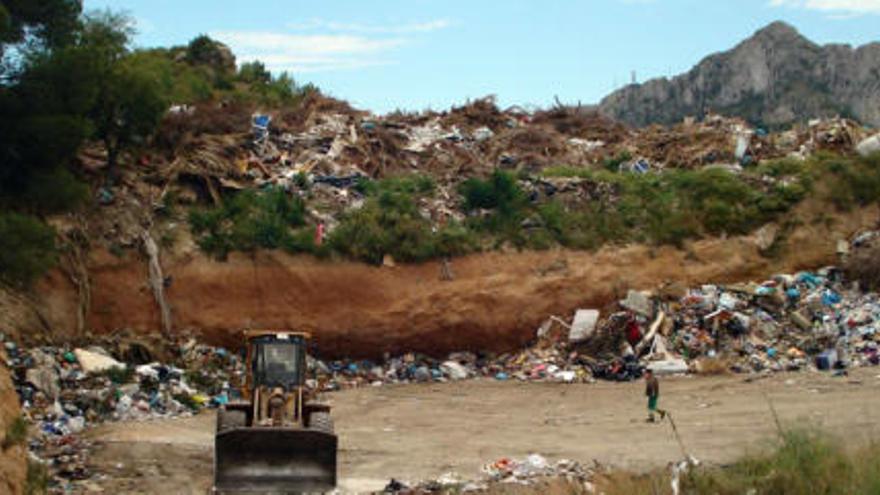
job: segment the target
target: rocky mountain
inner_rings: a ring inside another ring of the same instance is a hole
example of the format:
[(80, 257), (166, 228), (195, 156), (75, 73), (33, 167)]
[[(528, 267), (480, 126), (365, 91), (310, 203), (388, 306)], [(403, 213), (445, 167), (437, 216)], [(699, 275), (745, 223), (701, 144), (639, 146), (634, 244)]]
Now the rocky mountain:
[(672, 124), (687, 116), (702, 116), (711, 111), (744, 118), (754, 123), (769, 126), (785, 125), (814, 118), (838, 115), (854, 118), (866, 124), (880, 127), (880, 42), (871, 43), (854, 49), (850, 45), (832, 44), (821, 46), (807, 39), (791, 26), (782, 22), (775, 22), (762, 29), (729, 51), (708, 56), (687, 73), (669, 79), (660, 78), (622, 88), (603, 99), (599, 105), (601, 113), (632, 125), (642, 126), (654, 123)]

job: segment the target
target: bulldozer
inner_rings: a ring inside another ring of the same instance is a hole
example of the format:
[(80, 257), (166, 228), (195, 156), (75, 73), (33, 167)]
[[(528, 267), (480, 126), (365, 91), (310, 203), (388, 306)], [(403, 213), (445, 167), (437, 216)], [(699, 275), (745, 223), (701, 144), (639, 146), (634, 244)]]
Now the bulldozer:
[(311, 335), (303, 332), (251, 330), (244, 332), (246, 373), (240, 400), (230, 402), (217, 411), (214, 460), (214, 494), (252, 493), (318, 493), (335, 489), (338, 439), (334, 433), (329, 405), (318, 403), (315, 396), (305, 386), (306, 370), (306, 347)]

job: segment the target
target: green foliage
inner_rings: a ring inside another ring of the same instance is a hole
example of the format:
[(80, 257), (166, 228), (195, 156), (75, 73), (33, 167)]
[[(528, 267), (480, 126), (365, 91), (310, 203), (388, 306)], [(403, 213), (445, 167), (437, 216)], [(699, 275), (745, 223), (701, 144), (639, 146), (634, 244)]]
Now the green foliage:
[(421, 261), (434, 257), (434, 245), (430, 222), (422, 217), (411, 196), (401, 192), (385, 191), (375, 197), (369, 198), (362, 208), (347, 213), (328, 239), (331, 249), (350, 258), (376, 264), (381, 263), (385, 254), (391, 255), (398, 261)]
[(131, 35), (129, 18), (108, 12), (86, 18), (85, 26), (80, 49), (91, 55), (97, 77), (97, 96), (89, 115), (94, 127), (96, 137), (103, 141), (108, 153), (108, 164), (112, 171), (117, 162), (119, 153), (130, 146), (141, 144), (155, 131), (169, 104), (166, 99), (172, 89), (168, 67), (157, 63), (148, 63), (141, 57), (130, 57), (128, 47)]
[(58, 0), (22, 1), (5, 1), (0, 4), (0, 56), (4, 53), (4, 45), (25, 42), (27, 37), (35, 38), (50, 48), (57, 48), (63, 46), (71, 41), (78, 26), (78, 18), (82, 9), (81, 3), (76, 0)]
[(798, 177), (805, 174), (807, 166), (804, 161), (793, 158), (785, 158), (781, 159), (765, 161), (760, 163), (754, 170), (752, 174), (760, 176), (765, 175), (776, 178), (791, 177)]
[(599, 248), (605, 243), (618, 241), (626, 238), (621, 215), (617, 212), (601, 204), (591, 204), (577, 210), (571, 211), (559, 202), (553, 201), (539, 207), (539, 212), (543, 227), (552, 238), (561, 245), (569, 248), (590, 250)]
[(88, 58), (65, 48), (52, 54), (31, 57), (29, 63), (13, 84), (0, 93), (0, 201), (0, 207), (38, 213), (55, 213), (75, 207), (85, 195), (85, 190), (67, 170), (81, 144), (90, 132), (90, 123), (84, 115), (89, 108), (94, 96)]
[(552, 203), (538, 208), (545, 226), (559, 244), (575, 248), (595, 248), (607, 242), (630, 241), (681, 246), (685, 240), (705, 235), (742, 234), (778, 217), (807, 196), (811, 182), (810, 176), (799, 166), (779, 162), (756, 172), (756, 176), (769, 175), (780, 178), (774, 186), (761, 188), (752, 176), (738, 176), (719, 169), (687, 170), (669, 170), (661, 174), (619, 174), (566, 167), (555, 167), (550, 171), (554, 176), (577, 177), (611, 184), (617, 191), (612, 199), (571, 208)]
[(189, 64), (194, 66), (201, 65), (206, 66), (218, 72), (230, 72), (235, 70), (235, 60), (228, 48), (206, 35), (200, 35), (190, 41), (186, 48), (185, 55), (185, 59)]
[(44, 464), (36, 460), (28, 459), (26, 479), (24, 490), (25, 495), (43, 495), (48, 493), (48, 487), (50, 478), (48, 470)]
[[(265, 81), (265, 77), (252, 82), (246, 87), (246, 91), (240, 91), (234, 94), (236, 98), (255, 102), (261, 105), (277, 107), (294, 105), (310, 92), (317, 89), (310, 85), (300, 87), (288, 72), (283, 72), (277, 76), (271, 76), (269, 81)], [(250, 73), (244, 75), (251, 77)], [(258, 76), (261, 74), (253, 74)]]
[(30, 284), (56, 264), (56, 254), (53, 229), (35, 218), (14, 212), (1, 212), (0, 217), (0, 280), (14, 285), (25, 286)]
[(616, 155), (612, 157), (607, 157), (603, 160), (602, 165), (604, 169), (611, 172), (615, 172), (619, 171), (619, 166), (633, 159), (631, 153), (627, 151), (621, 151)]
[(263, 63), (259, 61), (245, 62), (239, 67), (238, 77), (240, 81), (248, 83), (267, 84), (271, 83), (272, 77), (271, 72), (268, 71)]
[(490, 214), (468, 218), (468, 227), (478, 232), (487, 233), (493, 237), (497, 246), (507, 243), (518, 248), (530, 247), (539, 249), (548, 247), (547, 236), (538, 229), (523, 227), (531, 222), (527, 219), (531, 213), (528, 198), (518, 184), (516, 176), (497, 168), (487, 180), (469, 179), (460, 185), (460, 192), (464, 198), (464, 208), (472, 212), (479, 209), (491, 210)]
[(829, 495), (874, 494), (880, 486), (880, 474), (877, 470), (878, 464), (877, 456), (880, 450), (875, 444), (855, 454), (846, 452), (838, 442), (823, 434), (808, 430), (791, 430), (784, 433), (777, 449), (768, 455), (747, 456), (725, 469), (698, 469), (682, 479), (682, 489), (684, 493), (715, 493), (721, 495), (747, 493), (793, 495), (821, 493)]
[(284, 248), (292, 251), (296, 250), (309, 251), (311, 246), (305, 244), (301, 235), (296, 235), (294, 228), (305, 226), (305, 205), (301, 199), (287, 195), (282, 189), (273, 189), (261, 193), (250, 191), (241, 192), (226, 200), (220, 207), (190, 211), (189, 219), (191, 229), (197, 236), (197, 242), (203, 250), (221, 259), (225, 258), (230, 251), (244, 251), (249, 252), (259, 248), (270, 249)]
[(485, 209), (495, 209), (502, 211), (511, 212), (520, 208), (525, 204), (526, 200), (525, 196), (517, 184), (517, 178), (511, 173), (496, 169), (487, 181), (474, 178), (468, 179), (462, 185), (459, 192), (464, 196), (466, 210)]
[(412, 174), (410, 175), (393, 176), (380, 180), (373, 180), (366, 178), (359, 180), (356, 186), (356, 190), (367, 196), (377, 196), (385, 192), (396, 193), (402, 193), (421, 196), (432, 194), (436, 187), (434, 180), (431, 176), (420, 174)]
[(438, 230), (434, 237), (434, 256), (439, 257), (452, 257), (465, 255), (479, 250), (479, 240), (477, 234), (459, 222), (451, 222)]
[(28, 424), (24, 417), (18, 416), (10, 423), (7, 426), (4, 438), (1, 447), (3, 451), (12, 447), (12, 446), (24, 444), (27, 438), (28, 428)]
[(841, 210), (846, 210), (856, 206), (864, 206), (876, 203), (880, 198), (880, 153), (865, 158), (829, 157), (819, 158), (815, 166), (819, 169), (817, 173), (822, 177), (822, 182), (828, 184), (828, 193), (833, 204)]

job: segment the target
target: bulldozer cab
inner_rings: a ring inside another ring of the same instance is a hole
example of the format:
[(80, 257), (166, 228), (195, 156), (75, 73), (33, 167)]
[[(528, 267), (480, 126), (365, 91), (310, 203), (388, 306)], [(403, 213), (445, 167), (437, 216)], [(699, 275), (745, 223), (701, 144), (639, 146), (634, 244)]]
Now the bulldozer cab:
[(281, 387), (285, 392), (290, 392), (304, 384), (306, 364), (305, 353), (307, 334), (295, 333), (265, 333), (261, 332), (255, 335), (247, 335), (247, 361), (250, 372), (246, 384), (245, 396), (249, 397), (254, 388), (263, 387), (272, 388)]

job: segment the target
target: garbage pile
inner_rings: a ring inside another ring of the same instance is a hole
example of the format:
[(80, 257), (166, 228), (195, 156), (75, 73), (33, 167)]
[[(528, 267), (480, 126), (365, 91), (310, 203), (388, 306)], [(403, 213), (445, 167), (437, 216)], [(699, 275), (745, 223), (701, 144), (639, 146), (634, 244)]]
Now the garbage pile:
[(721, 364), (726, 370), (738, 372), (787, 371), (806, 369), (835, 370), (879, 364), (880, 296), (861, 291), (856, 284), (848, 283), (839, 268), (829, 267), (817, 271), (778, 275), (760, 283), (721, 285), (706, 285), (686, 290), (681, 294), (658, 293), (655, 297), (632, 290), (620, 304), (623, 309), (598, 325), (586, 339), (572, 345), (575, 351), (617, 368), (617, 374), (604, 375), (593, 368), (595, 378), (627, 379), (639, 377), (638, 367), (645, 366), (659, 373), (710, 372), (709, 363)]
[(660, 374), (708, 373), (711, 362), (722, 371), (746, 372), (842, 369), (880, 364), (880, 298), (877, 293), (863, 291), (845, 279), (842, 271), (831, 266), (814, 272), (778, 275), (760, 283), (733, 284), (657, 290), (654, 294), (632, 290), (602, 319), (598, 310), (578, 309), (570, 323), (552, 316), (537, 330), (533, 346), (497, 356), (470, 352), (453, 352), (445, 360), (412, 353), (397, 357), (386, 356), (382, 361), (311, 361), (315, 379), (309, 381), (313, 387), (325, 391), (400, 383), (440, 382), (479, 378), (541, 382), (588, 383), (598, 379), (626, 381), (640, 378), (647, 367)]
[(230, 378), (241, 370), (240, 360), (223, 349), (200, 345), (191, 340), (179, 347), (179, 366), (154, 362), (139, 365), (120, 361), (100, 346), (81, 348), (37, 347), (23, 350), (10, 340), (4, 344), (15, 387), (21, 401), (23, 413), (33, 426), (29, 444), (30, 453), (48, 466), (55, 488), (62, 490), (71, 482), (89, 479), (92, 475), (87, 468), (88, 443), (78, 435), (86, 428), (106, 421), (143, 420), (190, 415), (204, 407), (216, 407), (229, 401)]
[(495, 484), (506, 484), (533, 485), (544, 480), (562, 478), (569, 482), (583, 487), (588, 493), (593, 491), (592, 481), (595, 471), (571, 460), (562, 460), (552, 463), (539, 454), (532, 454), (523, 459), (502, 458), (484, 465), (479, 478), (467, 481), (455, 472), (446, 473), (435, 479), (422, 481), (410, 486), (400, 480), (392, 479), (384, 489), (384, 493), (390, 493), (410, 495), (429, 493), (462, 493), (483, 491)]
[(492, 356), (481, 353), (465, 352), (453, 352), (445, 359), (436, 359), (425, 355), (410, 353), (397, 357), (386, 356), (382, 361), (352, 360), (325, 362), (318, 360), (309, 360), (315, 378), (307, 381), (307, 385), (322, 391), (330, 391), (367, 386), (376, 387), (391, 384), (458, 381), (479, 378), (489, 378), (501, 381), (513, 380), (535, 382), (581, 383), (593, 381), (590, 365), (575, 353), (571, 353), (564, 341), (539, 338), (534, 346), (515, 352)]
[[(582, 178), (552, 178), (547, 169), (562, 166), (583, 171), (608, 169), (635, 174), (659, 173), (666, 169), (715, 167), (737, 172), (760, 161), (785, 157), (803, 158), (822, 150), (864, 155), (880, 149), (879, 137), (857, 123), (846, 119), (822, 119), (782, 132), (769, 132), (736, 118), (710, 115), (701, 120), (687, 119), (676, 125), (633, 129), (608, 119), (588, 108), (559, 106), (546, 110), (526, 111), (518, 107), (500, 109), (491, 98), (479, 99), (443, 112), (395, 113), (379, 116), (353, 109), (344, 102), (321, 95), (311, 95), (299, 108), (242, 115), (230, 108), (193, 108), (166, 121), (164, 134), (191, 136), (186, 145), (164, 146), (158, 141), (155, 149), (133, 158), (138, 166), (120, 168), (118, 182), (97, 188), (96, 202), (102, 206), (102, 214), (89, 219), (89, 239), (106, 239), (108, 247), (137, 247), (143, 225), (150, 225), (153, 212), (170, 213), (176, 205), (221, 204), (224, 192), (275, 187), (305, 199), (310, 222), (325, 224), (329, 235), (343, 213), (363, 206), (366, 194), (358, 187), (362, 179), (378, 179), (415, 173), (430, 177), (435, 185), (431, 198), (419, 198), (419, 210), (436, 228), (464, 217), (457, 188), (467, 178), (487, 176), (497, 168), (516, 172), (532, 201), (539, 202), (550, 196), (568, 205), (615, 195), (613, 186)], [(86, 147), (79, 158), (85, 169), (94, 172), (106, 163), (106, 151), (97, 143)], [(181, 227), (175, 222), (169, 223), (168, 239)], [(206, 120), (218, 122), (211, 128), (198, 123)]]

